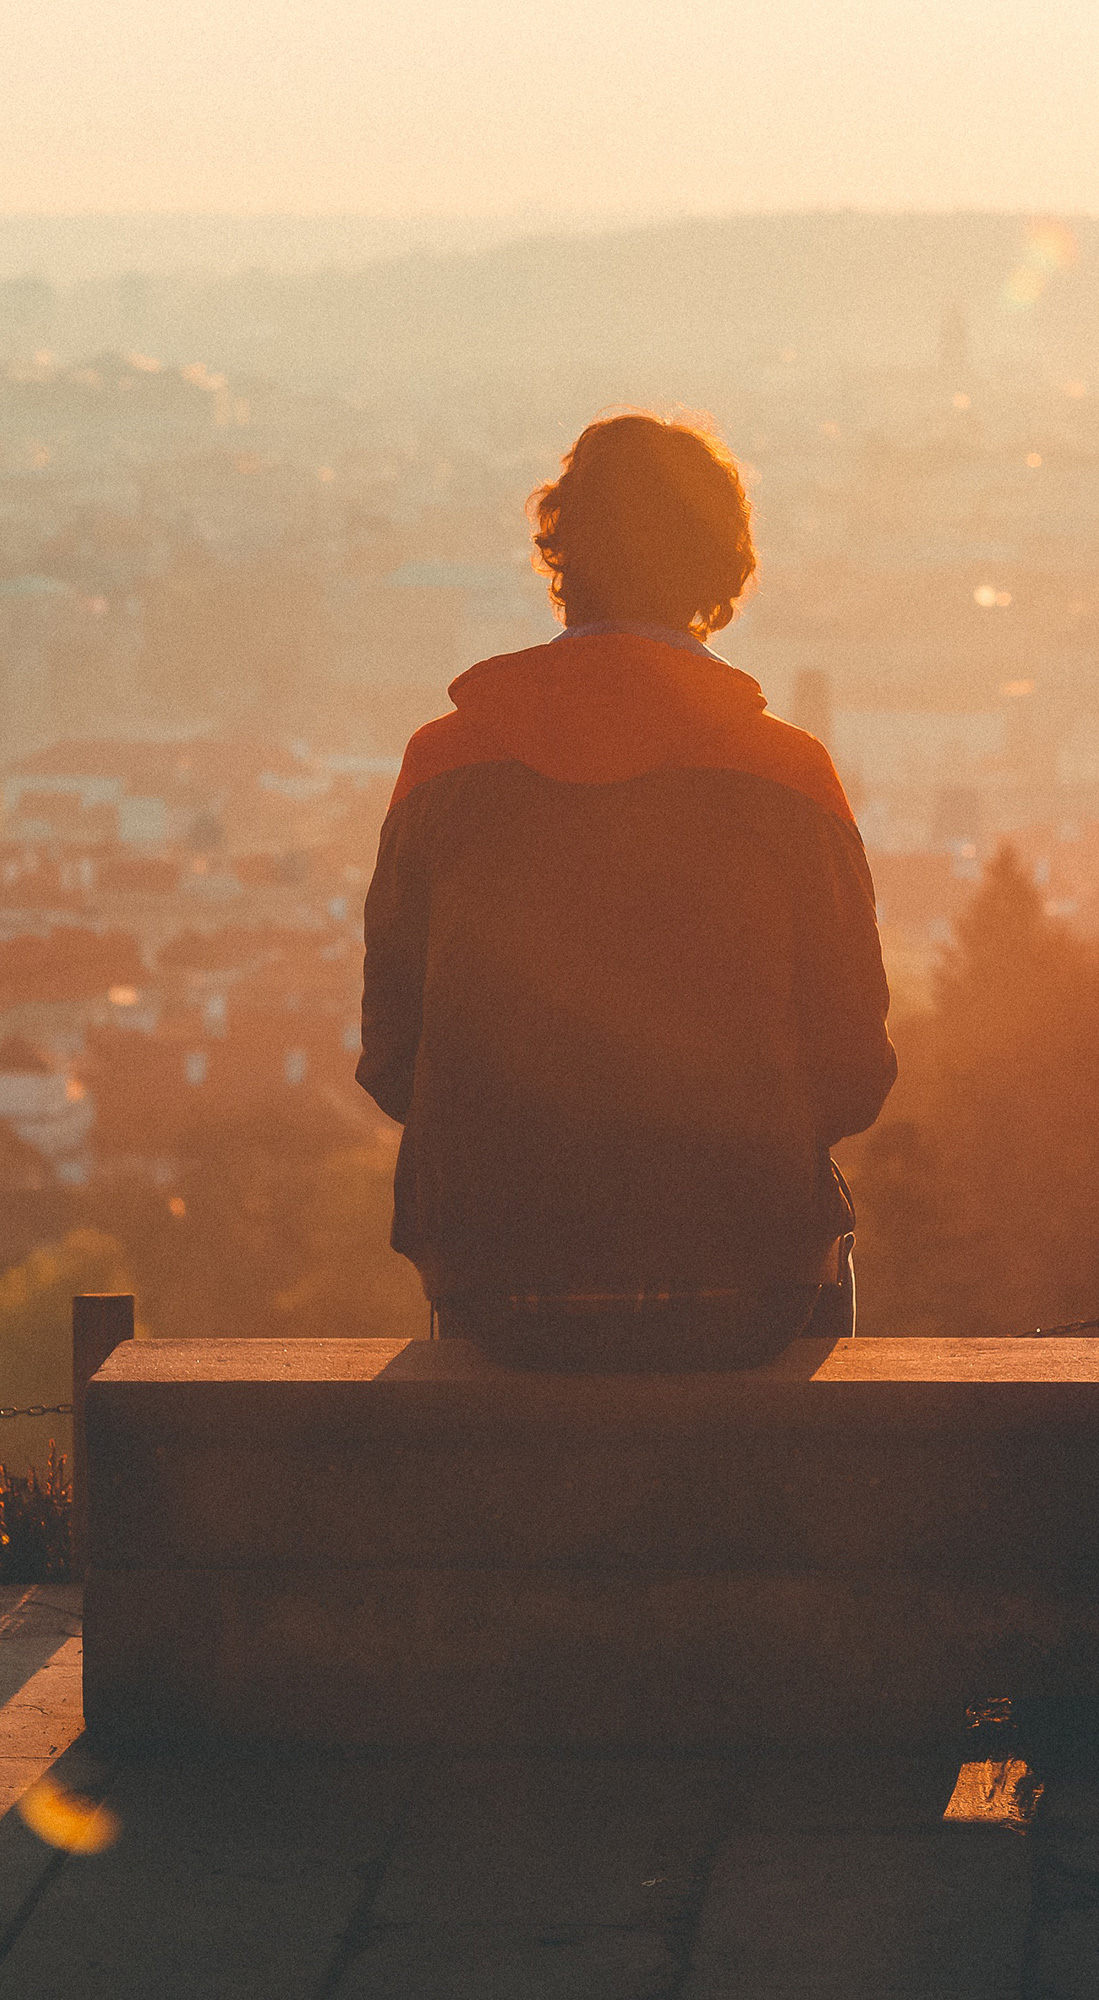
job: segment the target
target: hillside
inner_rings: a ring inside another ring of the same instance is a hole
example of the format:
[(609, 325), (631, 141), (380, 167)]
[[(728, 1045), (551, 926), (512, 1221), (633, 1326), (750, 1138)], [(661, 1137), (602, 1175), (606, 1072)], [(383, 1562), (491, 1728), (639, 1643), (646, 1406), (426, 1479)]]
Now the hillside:
[(307, 387), (362, 394), (380, 382), (545, 374), (653, 380), (658, 386), (669, 371), (688, 385), (755, 376), (777, 363), (824, 371), (930, 364), (936, 358), (945, 317), (961, 316), (977, 362), (1011, 364), (1039, 353), (1050, 364), (1082, 370), (1099, 363), (1099, 219), (1043, 225), (1007, 215), (895, 215), (847, 213), (696, 218), (597, 235), (542, 235), (459, 253), (424, 250), (351, 268), (255, 269), (222, 276), (131, 272), (60, 287), (28, 279), (0, 283), (0, 353), (45, 346), (70, 355), (109, 346), (141, 349), (171, 361), (194, 361)]

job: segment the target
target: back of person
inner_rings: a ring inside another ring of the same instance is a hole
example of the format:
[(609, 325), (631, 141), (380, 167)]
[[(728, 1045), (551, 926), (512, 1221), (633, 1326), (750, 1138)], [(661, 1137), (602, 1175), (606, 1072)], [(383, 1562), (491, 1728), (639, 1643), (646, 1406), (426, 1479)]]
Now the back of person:
[[(758, 684), (709, 652), (698, 636), (731, 608), (751, 571), (746, 506), (732, 464), (711, 439), (649, 417), (597, 424), (579, 442), (560, 483), (538, 497), (543, 551), (568, 617), (562, 639), (475, 666), (451, 687), (454, 710), (412, 738), (384, 830), (367, 905), (361, 1082), (405, 1129), (397, 1167), (394, 1246), (413, 1260), (450, 1330), (506, 1340), (536, 1327), (597, 1344), (609, 1324), (648, 1344), (701, 1325), (749, 1360), (784, 1343), (808, 1318), (830, 1251), (851, 1216), (830, 1164), (829, 1145), (873, 1122), (895, 1075), (869, 871), (845, 797), (822, 745), (768, 715)], [(676, 575), (701, 566), (711, 602), (686, 605), (652, 588), (681, 510), (690, 520)], [(609, 561), (592, 518), (593, 489), (621, 500)]]

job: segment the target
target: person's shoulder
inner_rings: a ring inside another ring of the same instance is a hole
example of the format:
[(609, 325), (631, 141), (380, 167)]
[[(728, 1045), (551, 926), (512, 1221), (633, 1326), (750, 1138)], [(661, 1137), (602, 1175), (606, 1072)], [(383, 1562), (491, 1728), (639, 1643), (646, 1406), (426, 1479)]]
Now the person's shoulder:
[(406, 747), (401, 768), (390, 803), (390, 810), (417, 789), (433, 779), (472, 763), (483, 761), (484, 751), (477, 739), (477, 733), (459, 712), (452, 711), (422, 725), (411, 737)]
[(767, 712), (762, 712), (752, 720), (745, 745), (752, 767), (758, 775), (769, 778), (806, 798), (842, 823), (854, 827), (854, 816), (829, 752), (821, 741), (806, 731)]

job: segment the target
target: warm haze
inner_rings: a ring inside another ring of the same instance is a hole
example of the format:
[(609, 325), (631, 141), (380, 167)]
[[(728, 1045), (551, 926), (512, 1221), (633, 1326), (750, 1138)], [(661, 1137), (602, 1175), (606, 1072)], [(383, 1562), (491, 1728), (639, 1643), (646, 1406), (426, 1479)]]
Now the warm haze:
[(392, 9), (340, 0), (198, 0), (185, 10), (133, 0), (8, 0), (0, 107), (0, 211), (41, 213), (165, 211), (495, 215), (635, 214), (850, 206), (1094, 212), (1099, 205), (1099, 11), (1087, 0), (811, 0), (688, 0), (673, 8), (648, 0), (564, 0), (551, 12), (484, 0), (457, 8), (427, 0)]

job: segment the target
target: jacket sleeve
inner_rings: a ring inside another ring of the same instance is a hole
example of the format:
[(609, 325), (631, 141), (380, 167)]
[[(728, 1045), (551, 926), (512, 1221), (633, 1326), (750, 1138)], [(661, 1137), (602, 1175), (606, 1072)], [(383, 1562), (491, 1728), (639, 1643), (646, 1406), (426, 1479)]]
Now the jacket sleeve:
[(868, 1128), (876, 1119), (897, 1076), (896, 1056), (886, 1029), (889, 994), (882, 958), (870, 871), (857, 828), (829, 815), (810, 865), (806, 904), (801, 917), (801, 999), (802, 1037), (822, 1142), (828, 1146)]
[(356, 1069), (357, 1080), (388, 1116), (402, 1123), (408, 1116), (421, 1024), (428, 930), (429, 882), (414, 812), (404, 802), (392, 808), (382, 829), (377, 862), (366, 900), (364, 918), (365, 953), (362, 1010), (362, 1053)]

